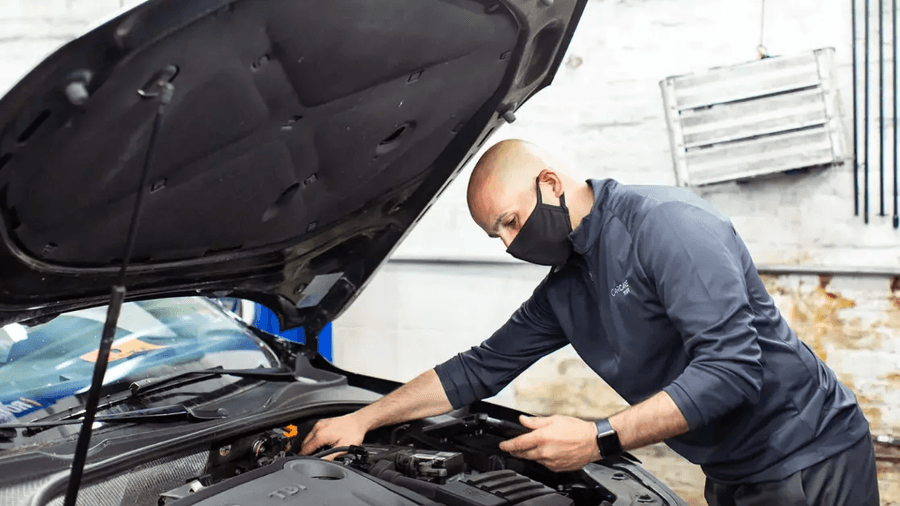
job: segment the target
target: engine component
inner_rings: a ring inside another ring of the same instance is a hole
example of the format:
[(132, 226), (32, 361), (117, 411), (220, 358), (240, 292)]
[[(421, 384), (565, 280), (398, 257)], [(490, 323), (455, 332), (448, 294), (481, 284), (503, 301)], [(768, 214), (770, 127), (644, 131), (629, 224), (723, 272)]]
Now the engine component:
[(261, 466), (274, 461), (276, 457), (281, 457), (291, 450), (293, 440), (297, 435), (297, 428), (292, 425), (285, 428), (273, 429), (263, 434), (251, 444), (251, 452), (256, 459), (257, 465)]
[(268, 466), (257, 469), (200, 490), (171, 504), (171, 506), (222, 506), (240, 504), (251, 504), (259, 506), (294, 504), (326, 504), (386, 506), (420, 506), (434, 503), (425, 497), (385, 484), (340, 464), (306, 457), (280, 460)]
[(243, 436), (239, 438), (219, 441), (211, 448), (209, 471), (212, 482), (217, 482), (242, 473), (255, 468), (269, 464), (286, 455), (296, 446), (295, 442), (299, 432), (297, 427), (293, 425), (271, 429), (261, 433), (255, 433)]
[(382, 447), (367, 445), (362, 446), (367, 452), (366, 462), (358, 466), (367, 471), (375, 464), (382, 461), (392, 462), (394, 470), (408, 477), (441, 484), (446, 483), (447, 478), (462, 473), (466, 470), (463, 454), (455, 452), (429, 451), (408, 447)]
[[(471, 475), (459, 474), (465, 466), (459, 453), (441, 452), (402, 447), (373, 447), (368, 454), (367, 469), (362, 468), (357, 460), (345, 464), (308, 457), (298, 457), (278, 460), (271, 464), (209, 486), (193, 483), (164, 495), (159, 503), (168, 506), (222, 506), (240, 504), (268, 505), (313, 504), (420, 506), (439, 504), (449, 506), (573, 506), (573, 500), (538, 482), (510, 470), (505, 470)], [(436, 474), (451, 479), (443, 484), (428, 482)]]
[(473, 435), (479, 435), (483, 433), (488, 433), (510, 439), (529, 432), (527, 428), (516, 423), (494, 418), (484, 413), (479, 413), (459, 418), (452, 418), (448, 421), (428, 426), (422, 429), (423, 434), (443, 439), (464, 434)]
[(450, 506), (572, 506), (575, 502), (548, 487), (510, 470), (501, 470), (476, 475), (464, 480), (451, 482), (439, 488), (436, 492), (435, 499), (440, 502)]
[(194, 480), (182, 486), (165, 493), (161, 494), (157, 504), (160, 506), (166, 506), (173, 503), (178, 500), (198, 492), (204, 488), (204, 485), (198, 480)]
[[(166, 491), (185, 483), (202, 474), (208, 463), (209, 452), (194, 448), (178, 454), (165, 456), (159, 459), (133, 466), (122, 466), (121, 472), (105, 480), (92, 480), (79, 491), (78, 504), (86, 504), (94, 506), (147, 505)], [(0, 505), (62, 505), (67, 473), (58, 473), (52, 477), (40, 479), (34, 483), (40, 486), (25, 493), (27, 485), (0, 489)], [(23, 495), (16, 496), (17, 491)]]

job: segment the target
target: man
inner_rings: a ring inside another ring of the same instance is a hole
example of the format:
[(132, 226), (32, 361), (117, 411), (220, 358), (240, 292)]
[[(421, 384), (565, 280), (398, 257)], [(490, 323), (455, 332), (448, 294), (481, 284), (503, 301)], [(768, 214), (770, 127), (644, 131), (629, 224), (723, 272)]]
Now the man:
[(555, 169), (540, 149), (522, 141), (504, 141), (492, 147), (477, 163), (468, 185), (468, 205), (474, 221), (492, 237), (499, 237), (513, 257), (554, 268), (531, 296), (494, 335), (480, 345), (430, 370), (378, 401), (354, 413), (319, 422), (305, 439), (302, 451), (307, 454), (320, 447), (359, 444), (367, 431), (382, 426), (444, 413), (495, 394), (538, 359), (570, 343), (589, 366), (633, 406), (604, 420), (592, 422), (561, 416), (520, 419), (531, 432), (502, 443), (500, 448), (517, 457), (534, 460), (555, 471), (573, 470), (606, 456), (662, 441), (706, 472), (706, 498), (710, 505), (878, 505), (878, 491), (874, 455), (868, 425), (853, 395), (793, 332), (778, 311), (760, 279), (744, 243), (727, 220), (705, 202), (687, 191), (666, 187), (625, 186), (611, 180), (576, 181)]

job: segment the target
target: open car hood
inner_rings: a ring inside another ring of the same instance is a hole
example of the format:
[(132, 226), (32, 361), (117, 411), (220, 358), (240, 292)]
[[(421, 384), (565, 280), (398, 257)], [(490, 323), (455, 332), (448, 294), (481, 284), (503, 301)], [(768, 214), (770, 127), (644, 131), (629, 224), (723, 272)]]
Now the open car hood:
[[(108, 302), (110, 288), (117, 280), (137, 192), (144, 198), (126, 282), (129, 300), (193, 294), (240, 297), (260, 302), (276, 312), (284, 329), (305, 325), (316, 331), (344, 310), (435, 199), (493, 132), (554, 76), (587, 0), (152, 0), (109, 21), (50, 55), (0, 101), (0, 324), (43, 317)], [(153, 142), (151, 136), (165, 81), (175, 86)], [(141, 172), (151, 150), (147, 184), (139, 189)]]

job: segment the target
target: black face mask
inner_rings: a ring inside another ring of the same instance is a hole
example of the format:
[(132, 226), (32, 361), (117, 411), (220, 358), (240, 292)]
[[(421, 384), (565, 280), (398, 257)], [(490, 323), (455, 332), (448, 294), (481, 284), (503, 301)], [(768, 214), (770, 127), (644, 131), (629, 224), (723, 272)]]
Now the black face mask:
[(572, 244), (568, 237), (572, 230), (568, 208), (566, 207), (564, 195), (560, 195), (560, 206), (546, 205), (542, 201), (538, 179), (537, 188), (537, 204), (530, 216), (506, 251), (514, 257), (534, 264), (553, 266), (562, 264), (567, 260), (573, 249)]

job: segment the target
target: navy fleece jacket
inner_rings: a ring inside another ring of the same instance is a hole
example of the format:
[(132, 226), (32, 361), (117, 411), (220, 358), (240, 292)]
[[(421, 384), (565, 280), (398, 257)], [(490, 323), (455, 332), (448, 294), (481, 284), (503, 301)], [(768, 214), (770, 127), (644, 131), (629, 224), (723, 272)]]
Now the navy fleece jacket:
[(665, 442), (675, 451), (703, 468), (709, 477), (720, 482), (758, 482), (782, 479), (851, 446), (868, 433), (868, 425), (851, 391), (837, 380), (834, 374), (787, 325), (764, 286), (744, 244), (728, 220), (691, 192), (672, 187), (626, 186), (611, 180), (590, 180), (596, 200), (591, 212), (570, 236), (576, 252), (566, 264), (553, 269), (525, 303), (486, 341), (435, 368), (452, 406), (459, 407), (496, 394), (526, 368), (544, 356), (570, 343), (583, 360), (631, 405), (662, 391), (668, 392), (686, 419), (691, 431)]

